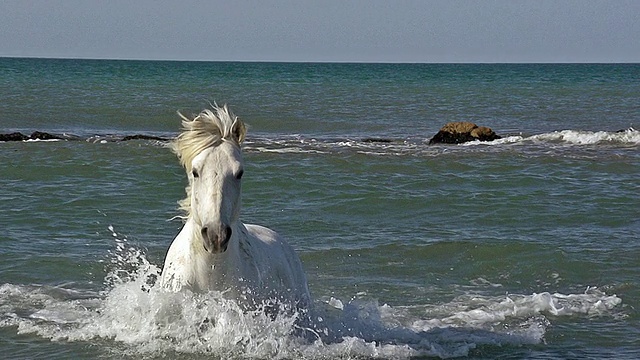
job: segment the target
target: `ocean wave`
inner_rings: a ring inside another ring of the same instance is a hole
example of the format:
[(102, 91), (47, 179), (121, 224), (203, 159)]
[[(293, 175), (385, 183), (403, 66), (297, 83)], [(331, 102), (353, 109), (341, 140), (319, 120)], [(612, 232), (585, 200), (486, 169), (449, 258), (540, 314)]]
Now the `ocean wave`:
[[(394, 307), (369, 300), (351, 300), (347, 302), (333, 298), (325, 303), (317, 302), (307, 321), (299, 321), (307, 315), (282, 313), (273, 318), (260, 309), (244, 312), (238, 303), (224, 298), (221, 293), (194, 294), (189, 292), (171, 293), (155, 288), (144, 290), (144, 281), (136, 280), (115, 285), (103, 294), (93, 294), (94, 298), (76, 298), (74, 289), (6, 284), (0, 285), (0, 327), (17, 327), (17, 334), (34, 334), (53, 341), (90, 342), (101, 339), (116, 342), (116, 351), (123, 355), (159, 355), (171, 352), (182, 354), (204, 354), (227, 358), (293, 358), (301, 356), (308, 358), (348, 358), (355, 357), (390, 358), (409, 358), (415, 356), (435, 356), (445, 358), (468, 355), (471, 350), (484, 345), (517, 346), (542, 343), (552, 316), (606, 316), (622, 302), (618, 297), (594, 290), (581, 294), (554, 294), (510, 295), (502, 299), (478, 296), (435, 306)], [(410, 314), (423, 310), (422, 317)]]
[(332, 138), (308, 138), (298, 135), (294, 137), (255, 137), (248, 140), (245, 150), (250, 152), (265, 153), (334, 154), (357, 154), (373, 156), (410, 156), (431, 157), (452, 151), (468, 149), (479, 150), (489, 148), (496, 152), (502, 149), (512, 149), (515, 144), (526, 150), (528, 146), (537, 151), (542, 148), (555, 149), (579, 149), (596, 146), (610, 148), (636, 146), (640, 145), (640, 132), (631, 128), (627, 130), (615, 132), (599, 131), (564, 130), (534, 135), (511, 135), (492, 141), (484, 142), (476, 141), (455, 145), (428, 145), (428, 139), (414, 137), (402, 139), (382, 138), (366, 138), (354, 139)]
[(583, 145), (607, 144), (636, 145), (640, 144), (640, 132), (632, 128), (623, 131), (613, 132), (599, 131), (595, 132), (574, 130), (566, 130), (532, 136), (530, 140), (536, 141), (559, 142), (563, 142), (568, 144)]
[(321, 296), (315, 302), (315, 306), (307, 312), (292, 314), (284, 311), (274, 316), (260, 309), (247, 311), (234, 301), (217, 292), (198, 294), (185, 291), (172, 294), (154, 285), (161, 269), (148, 261), (143, 251), (133, 246), (114, 232), (116, 246), (108, 265), (110, 269), (105, 279), (105, 290), (99, 291), (77, 289), (71, 284), (59, 286), (0, 284), (0, 328), (16, 327), (18, 334), (32, 334), (54, 341), (114, 343), (103, 350), (115, 356), (161, 356), (187, 354), (210, 355), (222, 358), (391, 358), (400, 359), (418, 356), (432, 356), (446, 358), (469, 355), (474, 349), (487, 345), (505, 347), (542, 343), (547, 329), (555, 317), (578, 317), (611, 316), (623, 300), (592, 287), (579, 294), (542, 293), (526, 295), (510, 294), (499, 298), (473, 294), (458, 297), (446, 303), (405, 306), (381, 304), (374, 300), (354, 298), (347, 301), (329, 296)]
[(626, 130), (613, 132), (603, 131), (564, 130), (527, 136), (521, 135), (511, 135), (489, 142), (484, 142), (476, 141), (460, 144), (464, 146), (470, 146), (486, 144), (487, 145), (499, 145), (523, 143), (524, 144), (531, 143), (552, 145), (556, 144), (571, 145), (620, 145), (625, 146), (640, 145), (640, 131), (630, 128)]
[(119, 142), (137, 140), (160, 142), (168, 142), (173, 138), (173, 134), (161, 133), (143, 133), (129, 134), (123, 133), (89, 134), (81, 135), (66, 133), (54, 133), (35, 131), (28, 135), (22, 134), (21, 132), (5, 133), (0, 133), (0, 142), (47, 142), (70, 141), (85, 141), (91, 143), (96, 143)]
[[(298, 134), (291, 135), (255, 134), (249, 136), (244, 145), (245, 151), (252, 153), (332, 155), (330, 154), (347, 155), (388, 156), (409, 156), (430, 157), (453, 151), (470, 151), (476, 151), (489, 148), (493, 151), (504, 149), (511, 149), (515, 146), (525, 150), (529, 148), (537, 151), (541, 149), (579, 149), (595, 147), (610, 148), (626, 148), (640, 145), (640, 131), (630, 128), (626, 130), (613, 132), (600, 131), (564, 130), (532, 135), (508, 135), (496, 140), (487, 142), (475, 141), (455, 145), (449, 144), (428, 145), (428, 138), (417, 137), (397, 138), (364, 137), (356, 138), (309, 137)], [(171, 134), (163, 133), (151, 133), (149, 134), (113, 134), (81, 136), (65, 134), (46, 139), (26, 138), (23, 142), (35, 142), (82, 141), (101, 144), (118, 142), (143, 141), (154, 146), (166, 146), (172, 138)]]

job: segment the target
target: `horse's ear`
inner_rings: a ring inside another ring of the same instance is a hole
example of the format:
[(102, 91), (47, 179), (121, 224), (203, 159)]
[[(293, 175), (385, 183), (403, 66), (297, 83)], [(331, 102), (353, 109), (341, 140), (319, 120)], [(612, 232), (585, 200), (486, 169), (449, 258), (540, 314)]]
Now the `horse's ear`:
[(232, 127), (232, 135), (235, 141), (239, 144), (240, 144), (244, 141), (246, 133), (246, 127), (244, 123), (238, 118), (236, 118), (234, 123)]

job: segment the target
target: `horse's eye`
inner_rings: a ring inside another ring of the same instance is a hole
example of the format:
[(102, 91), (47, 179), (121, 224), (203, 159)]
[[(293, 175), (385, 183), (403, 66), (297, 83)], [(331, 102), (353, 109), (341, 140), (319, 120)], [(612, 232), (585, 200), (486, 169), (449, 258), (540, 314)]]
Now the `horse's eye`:
[(244, 170), (240, 170), (237, 174), (236, 177), (239, 181), (241, 179), (244, 173)]
[(194, 178), (198, 178), (199, 177), (199, 173), (195, 170), (192, 170), (192, 174)]

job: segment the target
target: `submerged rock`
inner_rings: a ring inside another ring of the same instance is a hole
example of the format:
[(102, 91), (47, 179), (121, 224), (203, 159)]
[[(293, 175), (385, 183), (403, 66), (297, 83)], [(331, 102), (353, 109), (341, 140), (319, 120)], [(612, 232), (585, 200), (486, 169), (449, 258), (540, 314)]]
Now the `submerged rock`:
[(19, 132), (17, 132), (6, 134), (0, 134), (0, 142), (15, 141), (40, 140), (64, 140), (65, 138), (61, 136), (44, 132), (36, 131), (29, 136), (23, 134)]
[(98, 135), (87, 137), (81, 137), (76, 135), (64, 134), (61, 135), (38, 131), (34, 131), (30, 136), (28, 136), (19, 132), (9, 133), (4, 134), (0, 133), (0, 142), (36, 140), (65, 140), (70, 141), (74, 140), (76, 141), (85, 140), (89, 142), (106, 141), (118, 141), (141, 140), (169, 141), (172, 139), (157, 136), (140, 134), (130, 135), (122, 137), (115, 135)]
[(392, 139), (384, 138), (380, 138), (368, 137), (362, 139), (362, 142), (367, 143), (392, 143), (393, 141)]
[(129, 135), (122, 138), (121, 141), (140, 140), (149, 140), (164, 141), (168, 141), (171, 139), (156, 136), (139, 134), (135, 134), (137, 135)]
[(1, 134), (0, 135), (0, 142), (17, 141), (24, 141), (29, 139), (29, 137), (23, 134), (18, 132), (13, 132), (15, 133)]
[(437, 134), (430, 139), (429, 144), (445, 143), (446, 144), (458, 144), (466, 142), (478, 140), (481, 141), (491, 141), (502, 138), (489, 128), (484, 126), (477, 126), (476, 124), (469, 122), (451, 122), (443, 126)]
[(33, 140), (64, 140), (64, 138), (58, 135), (51, 134), (46, 132), (34, 131), (29, 138)]

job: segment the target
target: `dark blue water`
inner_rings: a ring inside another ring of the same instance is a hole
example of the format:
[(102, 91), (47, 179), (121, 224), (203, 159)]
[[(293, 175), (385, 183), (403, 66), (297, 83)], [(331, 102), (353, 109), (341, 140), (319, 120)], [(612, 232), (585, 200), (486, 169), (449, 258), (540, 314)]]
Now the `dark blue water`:
[[(640, 66), (632, 64), (521, 65), (230, 63), (63, 60), (0, 58), (0, 133), (43, 131), (69, 136), (69, 141), (0, 143), (0, 349), (10, 358), (383, 358), (438, 357), (563, 359), (568, 358), (637, 358), (640, 354), (640, 259), (640, 135), (631, 128), (640, 124)], [(250, 127), (244, 148), (243, 221), (268, 226), (285, 236), (301, 256), (314, 300), (313, 323), (317, 337), (299, 337), (289, 317), (273, 320), (260, 314), (246, 314), (215, 294), (168, 294), (153, 286), (170, 242), (180, 227), (176, 202), (183, 197), (187, 178), (163, 140), (116, 141), (126, 135), (141, 134), (171, 138), (179, 132), (178, 112), (197, 113), (214, 101), (228, 104)], [(503, 138), (495, 142), (428, 146), (429, 139), (448, 121), (470, 121), (493, 128)], [(216, 313), (220, 325), (202, 331), (202, 319)]]

